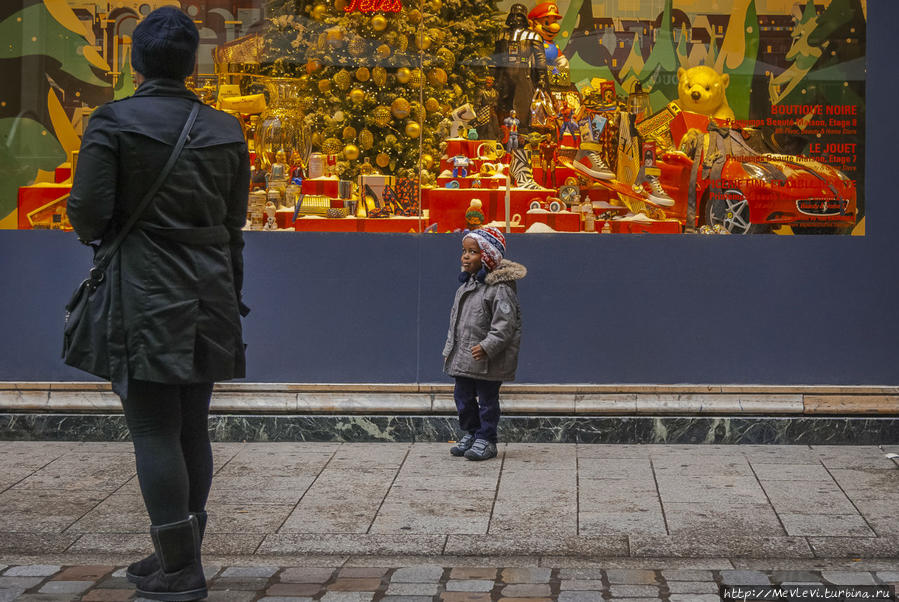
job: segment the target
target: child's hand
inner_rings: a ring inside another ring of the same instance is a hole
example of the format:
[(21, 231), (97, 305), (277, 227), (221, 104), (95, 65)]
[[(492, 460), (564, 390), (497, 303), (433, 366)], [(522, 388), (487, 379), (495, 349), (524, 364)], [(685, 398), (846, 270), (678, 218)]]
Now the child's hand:
[(487, 359), (487, 355), (485, 351), (481, 347), (480, 345), (476, 345), (472, 348), (471, 352), (474, 359), (477, 360)]

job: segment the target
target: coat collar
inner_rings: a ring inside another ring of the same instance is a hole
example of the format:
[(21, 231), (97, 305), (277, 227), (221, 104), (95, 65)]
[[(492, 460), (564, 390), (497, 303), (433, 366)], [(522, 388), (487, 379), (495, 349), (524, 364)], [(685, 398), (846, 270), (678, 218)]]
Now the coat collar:
[(192, 100), (198, 101), (199, 100), (194, 93), (187, 89), (182, 81), (158, 78), (146, 80), (139, 86), (133, 96), (162, 96), (186, 98)]

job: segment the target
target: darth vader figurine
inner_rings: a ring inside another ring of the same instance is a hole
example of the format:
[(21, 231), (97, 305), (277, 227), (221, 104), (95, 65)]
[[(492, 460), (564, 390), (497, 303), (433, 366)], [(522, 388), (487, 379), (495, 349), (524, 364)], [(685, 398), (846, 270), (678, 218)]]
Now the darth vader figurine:
[(548, 89), (547, 66), (542, 37), (536, 32), (529, 29), (528, 12), (524, 5), (516, 3), (512, 5), (506, 20), (506, 28), (501, 34), (495, 45), (495, 83), (498, 95), (497, 104), (499, 116), (501, 123), (511, 110), (515, 110), (520, 121), (519, 129), (523, 133), (530, 132), (530, 106), (536, 88)]

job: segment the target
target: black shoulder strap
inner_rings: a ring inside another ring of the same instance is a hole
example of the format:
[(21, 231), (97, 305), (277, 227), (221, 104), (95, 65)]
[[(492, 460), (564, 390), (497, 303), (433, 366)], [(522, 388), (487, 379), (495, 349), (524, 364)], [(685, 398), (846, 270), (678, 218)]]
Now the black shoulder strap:
[(102, 272), (119, 248), (125, 238), (130, 232), (141, 217), (175, 164), (187, 140), (200, 108), (200, 102), (195, 102), (180, 135), (178, 140), (161, 172), (148, 190), (138, 206), (101, 257), (95, 263), (95, 268)]

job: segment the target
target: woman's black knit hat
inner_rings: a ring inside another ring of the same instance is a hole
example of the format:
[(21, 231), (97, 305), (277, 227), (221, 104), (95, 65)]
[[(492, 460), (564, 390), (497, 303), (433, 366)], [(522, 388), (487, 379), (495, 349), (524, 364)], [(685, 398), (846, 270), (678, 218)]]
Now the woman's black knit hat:
[(195, 64), (199, 38), (198, 30), (192, 19), (180, 10), (172, 6), (164, 6), (152, 12), (143, 19), (133, 32), (131, 62), (134, 69), (148, 79), (159, 78), (182, 80), (193, 72)]

